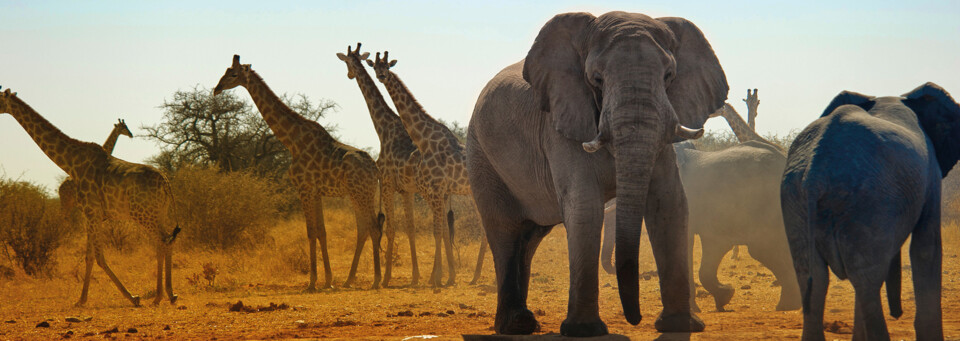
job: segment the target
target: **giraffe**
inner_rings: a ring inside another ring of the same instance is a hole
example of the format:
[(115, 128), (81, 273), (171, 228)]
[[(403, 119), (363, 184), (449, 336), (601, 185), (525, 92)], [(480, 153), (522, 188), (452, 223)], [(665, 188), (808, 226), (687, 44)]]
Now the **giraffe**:
[(725, 106), (710, 115), (711, 118), (721, 116), (725, 118), (733, 132), (741, 143), (749, 141), (759, 141), (771, 145), (785, 155), (786, 151), (781, 147), (763, 137), (750, 127), (729, 103), (725, 103)]
[(123, 295), (135, 306), (140, 306), (140, 296), (131, 295), (107, 264), (103, 254), (99, 235), (106, 220), (127, 220), (138, 224), (156, 237), (157, 257), (157, 295), (153, 303), (158, 304), (162, 300), (164, 289), (164, 269), (166, 273), (165, 287), (170, 303), (176, 303), (177, 295), (173, 294), (171, 271), (172, 267), (171, 254), (172, 243), (181, 229), (176, 221), (174, 209), (175, 203), (171, 187), (165, 176), (151, 166), (128, 162), (112, 157), (101, 145), (79, 141), (69, 137), (40, 115), (7, 88), (0, 96), (0, 112), (12, 115), (46, 155), (76, 182), (78, 204), (81, 210), (80, 221), (87, 235), (84, 282), (77, 306), (83, 306), (86, 302), (94, 261), (103, 269)]
[[(416, 169), (420, 160), (420, 154), (407, 133), (399, 117), (388, 105), (375, 83), (366, 70), (362, 62), (366, 60), (369, 64), (368, 53), (360, 53), (360, 42), (354, 51), (348, 45), (346, 54), (337, 53), (337, 57), (346, 63), (349, 79), (355, 79), (365, 99), (372, 120), (381, 143), (379, 156), (375, 162), (380, 172), (381, 184), (381, 196), (386, 217), (384, 229), (387, 237), (387, 246), (385, 256), (386, 265), (382, 284), (385, 288), (391, 279), (396, 230), (398, 225), (402, 225), (403, 230), (408, 236), (411, 253), (412, 275), (410, 286), (414, 287), (419, 285), (419, 270), (417, 258), (413, 205), (414, 201), (414, 194), (417, 190), (415, 181)], [(404, 214), (402, 220), (395, 214), (394, 197), (396, 193), (400, 193)]]
[(758, 114), (757, 109), (760, 102), (757, 95), (757, 89), (753, 89), (753, 91), (751, 94), (750, 89), (747, 89), (747, 98), (742, 100), (747, 104), (748, 110), (748, 125), (750, 129), (755, 131), (756, 129), (755, 119)]
[[(441, 243), (445, 246), (449, 268), (448, 286), (455, 283), (456, 272), (453, 253), (453, 214), (449, 202), (450, 195), (471, 195), (465, 164), (465, 148), (447, 127), (428, 115), (398, 76), (389, 69), (396, 64), (396, 60), (389, 60), (387, 51), (381, 60), (379, 51), (372, 65), (379, 81), (384, 84), (395, 105), (404, 127), (421, 154), (420, 164), (417, 170), (417, 189), (430, 205), (433, 216), (433, 230), (435, 242), (434, 266), (430, 278), (430, 283), (435, 286), (440, 286), (442, 274)], [(483, 237), (473, 283), (478, 279), (487, 240)]]
[[(79, 212), (77, 209), (77, 192), (76, 183), (68, 176), (61, 185), (58, 190), (61, 207), (61, 211), (71, 225), (76, 225)], [(120, 134), (132, 138), (132, 134), (122, 119), (118, 119), (118, 123), (114, 124), (112, 131), (102, 146), (107, 153), (111, 155)]]
[(288, 173), (291, 181), (298, 189), (305, 216), (310, 254), (310, 282), (307, 291), (316, 292), (317, 264), (316, 241), (320, 244), (325, 274), (324, 288), (332, 288), (332, 275), (327, 248), (326, 230), (323, 219), (322, 197), (347, 197), (352, 205), (358, 230), (356, 247), (349, 275), (343, 286), (350, 287), (356, 279), (356, 273), (360, 255), (367, 238), (372, 237), (374, 269), (373, 288), (379, 288), (381, 280), (380, 263), (380, 244), (382, 217), (377, 214), (375, 203), (379, 182), (379, 172), (372, 158), (365, 152), (337, 141), (319, 124), (300, 115), (285, 105), (256, 72), (251, 69), (249, 64), (240, 65), (240, 56), (234, 55), (232, 63), (215, 87), (214, 95), (241, 85), (247, 90), (264, 119), (277, 138), (292, 153), (292, 161)]

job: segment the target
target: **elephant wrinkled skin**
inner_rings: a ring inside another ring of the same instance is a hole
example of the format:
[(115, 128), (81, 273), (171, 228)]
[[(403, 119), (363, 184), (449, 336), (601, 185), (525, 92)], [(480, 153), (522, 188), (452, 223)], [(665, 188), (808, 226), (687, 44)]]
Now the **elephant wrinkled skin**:
[(940, 209), (941, 180), (960, 159), (960, 107), (945, 90), (932, 83), (927, 83), (900, 97), (872, 97), (846, 91), (834, 98), (822, 115), (799, 134), (789, 151), (781, 188), (782, 207), (786, 230), (803, 299), (803, 340), (824, 340), (823, 315), (829, 279), (828, 268), (841, 279), (850, 279), (855, 291), (854, 340), (889, 340), (880, 297), (881, 286), (886, 282), (891, 316), (898, 317), (902, 314), (900, 298), (901, 248), (907, 237), (911, 236), (910, 255), (915, 295), (916, 312), (914, 324), (917, 340), (942, 340), (941, 278), (942, 256)]
[(556, 15), (541, 30), (525, 59), (504, 69), (490, 81), (479, 96), (467, 133), (467, 160), (471, 186), (493, 254), (498, 286), (498, 304), (494, 328), (500, 334), (530, 334), (539, 324), (526, 305), (531, 260), (539, 243), (555, 224), (563, 223), (567, 231), (571, 275), (567, 316), (561, 326), (561, 335), (588, 336), (607, 334), (607, 328), (599, 316), (598, 262), (604, 202), (617, 194), (617, 271), (621, 301), (627, 321), (635, 325), (640, 322), (638, 256), (641, 222), (645, 220), (660, 275), (663, 311), (654, 326), (661, 331), (702, 331), (704, 322), (690, 312), (687, 261), (686, 203), (671, 142), (702, 135), (702, 124), (726, 99), (728, 88), (722, 69), (710, 45), (696, 26), (682, 18), (651, 18), (642, 14), (611, 12), (598, 17), (583, 12)]

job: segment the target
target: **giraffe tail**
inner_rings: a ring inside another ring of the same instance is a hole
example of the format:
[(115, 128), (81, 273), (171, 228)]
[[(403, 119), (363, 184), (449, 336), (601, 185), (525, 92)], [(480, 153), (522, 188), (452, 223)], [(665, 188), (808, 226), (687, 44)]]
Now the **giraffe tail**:
[(377, 224), (376, 228), (382, 233), (385, 221), (385, 216), (383, 208), (383, 201), (382, 194), (383, 188), (383, 183), (382, 179), (378, 179), (378, 185), (377, 192), (378, 204), (376, 224)]
[(181, 230), (181, 228), (177, 225), (172, 232), (171, 235), (164, 239), (164, 243), (168, 245), (173, 243)]

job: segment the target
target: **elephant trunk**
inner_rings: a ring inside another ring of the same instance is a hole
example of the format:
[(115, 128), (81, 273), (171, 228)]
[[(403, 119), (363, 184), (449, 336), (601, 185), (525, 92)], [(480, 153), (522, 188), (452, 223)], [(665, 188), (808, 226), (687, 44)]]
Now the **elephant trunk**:
[(663, 144), (660, 130), (648, 126), (621, 141), (617, 141), (616, 171), (617, 185), (615, 264), (620, 297), (625, 316), (629, 323), (636, 325), (642, 318), (639, 306), (639, 276), (638, 257), (642, 223), (645, 211), (648, 190), (655, 161)]

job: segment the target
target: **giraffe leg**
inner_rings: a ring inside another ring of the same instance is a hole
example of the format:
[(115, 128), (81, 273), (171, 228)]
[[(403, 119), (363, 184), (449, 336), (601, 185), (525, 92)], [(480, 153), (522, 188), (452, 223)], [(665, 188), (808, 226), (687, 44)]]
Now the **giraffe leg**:
[(364, 211), (362, 211), (356, 201), (352, 199), (353, 203), (354, 212), (357, 228), (357, 238), (354, 256), (351, 264), (351, 268), (347, 279), (343, 285), (345, 287), (351, 287), (355, 281), (359, 260), (363, 247), (370, 232), (363, 220), (363, 215)]
[(430, 277), (429, 282), (431, 286), (438, 287), (440, 286), (442, 271), (442, 251), (444, 220), (443, 202), (441, 196), (430, 194), (427, 199), (429, 206), (430, 204), (433, 217), (433, 232), (435, 243), (435, 251), (433, 268)]
[[(322, 200), (318, 195), (314, 204), (315, 208), (315, 227), (315, 235), (319, 242), (324, 269), (325, 283), (322, 289), (331, 289), (332, 287), (333, 278), (327, 244), (327, 235), (325, 227)], [(313, 252), (314, 257), (311, 264), (315, 265), (316, 261), (315, 257), (317, 253)]]
[(478, 256), (475, 270), (473, 278), (470, 283), (472, 285), (476, 285), (479, 279), (480, 279), (482, 270), (484, 257), (486, 250), (488, 247), (488, 241), (485, 233), (483, 229), (481, 229), (481, 244), (478, 252)]
[(166, 245), (164, 254), (165, 266), (165, 273), (166, 271), (165, 281), (166, 291), (171, 304), (175, 304), (179, 296), (173, 293), (172, 282), (172, 245)]
[(125, 288), (119, 279), (109, 267), (106, 262), (105, 258), (101, 250), (97, 249), (95, 252), (97, 264), (103, 269), (121, 292), (134, 306), (139, 307), (140, 305), (140, 296), (131, 295), (129, 291)]
[(385, 212), (386, 218), (383, 228), (388, 240), (385, 256), (385, 268), (383, 278), (383, 286), (387, 287), (392, 277), (392, 268), (396, 250), (395, 245), (396, 228), (398, 220), (396, 220), (394, 199), (395, 187), (384, 182), (381, 191), (381, 204)]
[(87, 300), (90, 281), (91, 281), (93, 265), (95, 260), (93, 242), (93, 234), (88, 232), (86, 249), (85, 254), (85, 270), (80, 300), (75, 305), (79, 307), (85, 305)]
[(420, 275), (417, 257), (416, 242), (416, 229), (414, 223), (414, 216), (413, 207), (414, 197), (412, 192), (403, 193), (404, 220), (405, 230), (408, 237), (410, 248), (411, 256), (412, 272), (410, 286), (415, 287), (419, 285), (419, 279)]
[(444, 206), (442, 211), (447, 213), (443, 215), (444, 221), (442, 225), (444, 227), (443, 232), (443, 237), (444, 238), (449, 272), (446, 286), (451, 286), (455, 285), (456, 273), (456, 262), (453, 247), (454, 229), (453, 231), (454, 218), (450, 203), (450, 197), (448, 196), (443, 200)]
[(318, 237), (316, 232), (317, 230), (316, 224), (318, 212), (317, 211), (317, 205), (313, 198), (308, 195), (301, 193), (301, 201), (305, 217), (308, 241), (310, 265), (309, 272), (310, 277), (307, 292), (316, 292), (317, 270), (317, 241)]
[(156, 254), (157, 262), (156, 290), (156, 295), (152, 303), (154, 305), (158, 305), (161, 301), (164, 293), (163, 284), (163, 275), (165, 255), (163, 244), (161, 241), (157, 246)]

